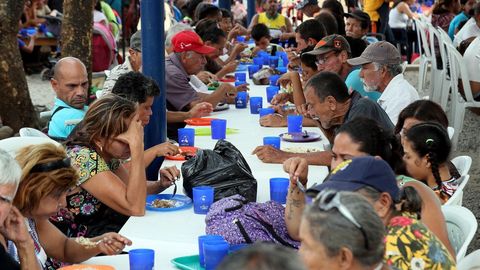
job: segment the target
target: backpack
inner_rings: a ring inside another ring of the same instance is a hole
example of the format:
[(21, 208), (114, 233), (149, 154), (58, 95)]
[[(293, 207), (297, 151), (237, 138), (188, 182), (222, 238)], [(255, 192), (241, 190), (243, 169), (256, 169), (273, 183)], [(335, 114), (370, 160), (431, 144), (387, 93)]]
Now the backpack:
[(300, 242), (291, 239), (288, 234), (284, 217), (285, 210), (283, 206), (277, 202), (271, 201), (260, 203), (250, 202), (240, 195), (234, 195), (230, 197), (224, 198), (212, 204), (206, 217), (206, 234), (222, 235), (228, 243), (235, 244), (261, 242), (274, 242), (292, 248), (298, 248)]
[(111, 66), (116, 65), (116, 43), (112, 33), (111, 33), (110, 29), (101, 23), (94, 23), (93, 31), (92, 44), (92, 72), (98, 72), (106, 70)]

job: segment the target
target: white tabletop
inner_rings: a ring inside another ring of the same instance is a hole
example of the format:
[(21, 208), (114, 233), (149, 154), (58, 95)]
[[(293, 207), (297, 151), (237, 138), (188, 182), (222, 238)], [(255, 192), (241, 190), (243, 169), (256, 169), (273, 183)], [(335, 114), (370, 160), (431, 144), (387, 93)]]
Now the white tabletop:
[[(157, 212), (147, 211), (144, 217), (131, 217), (121, 230), (121, 234), (133, 240), (133, 246), (126, 249), (139, 248), (153, 248), (156, 252), (156, 269), (176, 269), (169, 261), (176, 257), (198, 254), (197, 247), (197, 236), (205, 234), (205, 215), (198, 215), (193, 213), (193, 207), (182, 210), (169, 212)], [(289, 177), (284, 171), (281, 164), (267, 164), (260, 161), (256, 156), (251, 154), (255, 147), (262, 145), (264, 136), (276, 136), (287, 131), (287, 128), (268, 128), (259, 126), (259, 114), (250, 114), (249, 108), (243, 109), (237, 109), (231, 104), (229, 110), (212, 113), (211, 118), (227, 119), (227, 127), (238, 129), (238, 133), (227, 135), (226, 140), (231, 142), (239, 149), (249, 165), (257, 182), (257, 202), (264, 202), (269, 200), (269, 179), (273, 177)], [(128, 256), (106, 256), (93, 258), (85, 262), (89, 264), (104, 264), (111, 265), (119, 269), (128, 269)], [(309, 183), (321, 183), (328, 173), (326, 166), (309, 166)], [(281, 142), (281, 148), (291, 147), (314, 148), (323, 149), (328, 142), (322, 133), (322, 140), (314, 142), (302, 143)], [(204, 149), (213, 149), (218, 140), (212, 140), (210, 136), (195, 136), (195, 146)], [(250, 96), (263, 96), (263, 107), (269, 106), (266, 100), (266, 86), (255, 86), (250, 81)], [(162, 166), (176, 165), (180, 169), (182, 162), (166, 160)], [(177, 183), (179, 195), (183, 193), (183, 179)], [(320, 132), (319, 128), (306, 127), (307, 132)], [(173, 186), (163, 193), (172, 193)]]

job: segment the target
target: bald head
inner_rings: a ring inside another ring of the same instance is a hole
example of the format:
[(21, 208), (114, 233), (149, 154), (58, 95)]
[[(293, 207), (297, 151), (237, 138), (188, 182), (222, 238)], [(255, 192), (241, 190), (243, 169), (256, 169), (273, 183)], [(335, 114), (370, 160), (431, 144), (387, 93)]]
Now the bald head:
[(74, 57), (64, 57), (58, 61), (54, 68), (54, 73), (51, 84), (56, 93), (58, 98), (68, 104), (68, 105), (81, 110), (85, 104), (88, 90), (88, 74), (85, 65), (78, 59)]

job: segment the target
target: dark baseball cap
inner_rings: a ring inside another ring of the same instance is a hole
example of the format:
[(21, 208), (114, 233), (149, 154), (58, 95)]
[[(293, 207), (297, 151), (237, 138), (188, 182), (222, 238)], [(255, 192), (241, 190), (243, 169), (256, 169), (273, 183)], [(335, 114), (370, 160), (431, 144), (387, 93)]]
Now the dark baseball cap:
[(307, 190), (307, 194), (310, 196), (314, 196), (323, 190), (329, 189), (341, 191), (356, 191), (364, 187), (371, 187), (380, 192), (385, 192), (391, 195), (393, 201), (398, 201), (399, 191), (395, 175), (388, 163), (381, 159), (370, 156), (365, 157), (358, 157), (341, 163), (332, 171), (330, 176), (326, 181)]
[(350, 46), (347, 40), (342, 36), (337, 34), (333, 34), (325, 37), (320, 40), (312, 51), (306, 53), (306, 54), (315, 55), (321, 55), (327, 53), (331, 51), (341, 51), (346, 50), (350, 55), (351, 51)]
[(358, 20), (367, 22), (367, 25), (370, 25), (371, 20), (369, 15), (366, 13), (360, 10), (357, 9), (349, 13), (345, 13), (344, 16), (344, 17), (349, 18), (354, 18)]
[(304, 8), (308, 5), (318, 5), (318, 1), (316, 0), (303, 0), (301, 1), (296, 5), (296, 9), (300, 10)]
[(385, 41), (381, 41), (374, 43), (370, 44), (359, 57), (353, 58), (347, 60), (348, 64), (353, 66), (366, 64), (374, 62), (381, 64), (400, 64), (402, 61), (400, 53), (396, 47), (390, 43)]

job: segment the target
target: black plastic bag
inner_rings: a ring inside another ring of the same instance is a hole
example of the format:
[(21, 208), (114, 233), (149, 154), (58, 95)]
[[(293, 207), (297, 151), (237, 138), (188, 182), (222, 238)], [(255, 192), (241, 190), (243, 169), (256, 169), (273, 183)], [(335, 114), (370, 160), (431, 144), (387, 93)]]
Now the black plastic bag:
[(215, 188), (215, 196), (214, 201), (237, 194), (241, 195), (251, 202), (255, 202), (257, 193), (257, 181), (253, 176), (249, 166), (239, 150), (234, 145), (227, 141), (223, 140), (219, 140), (213, 150), (198, 150), (196, 156), (183, 163), (181, 169), (183, 177), (183, 186), (187, 195), (193, 199), (192, 188), (198, 186), (210, 186)]

